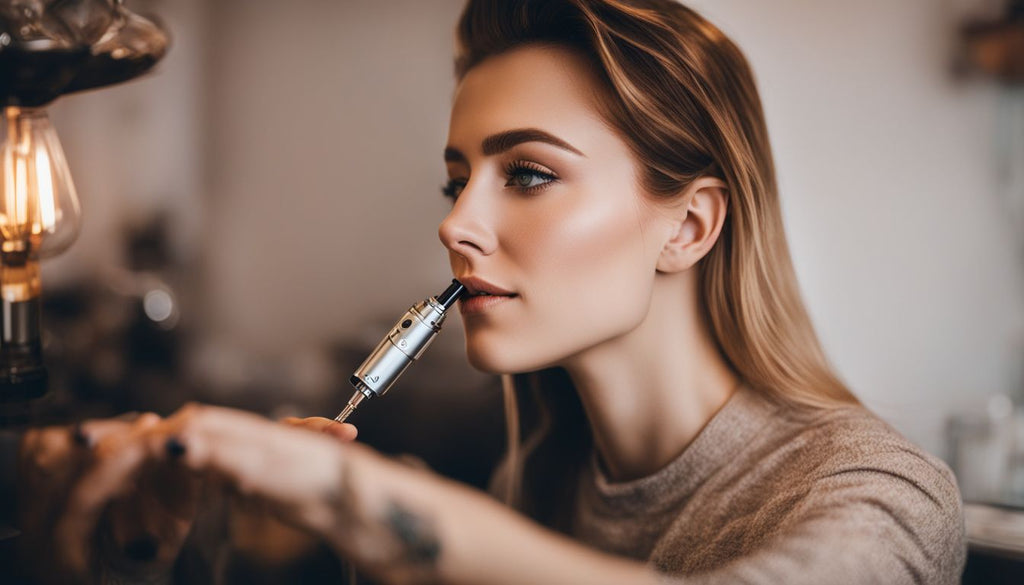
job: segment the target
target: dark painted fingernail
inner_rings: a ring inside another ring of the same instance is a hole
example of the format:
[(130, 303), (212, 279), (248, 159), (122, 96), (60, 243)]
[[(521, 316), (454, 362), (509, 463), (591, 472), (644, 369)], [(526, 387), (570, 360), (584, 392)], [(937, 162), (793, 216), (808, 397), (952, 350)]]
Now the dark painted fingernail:
[(84, 430), (83, 426), (79, 423), (74, 425), (71, 436), (73, 443), (81, 447), (88, 448), (92, 448), (92, 438)]
[(173, 458), (178, 458), (184, 455), (187, 450), (186, 445), (177, 437), (173, 436), (168, 438), (165, 444), (166, 453)]
[(156, 557), (159, 550), (159, 543), (155, 537), (147, 534), (131, 541), (126, 544), (124, 548), (124, 554), (131, 560), (143, 562), (151, 561)]

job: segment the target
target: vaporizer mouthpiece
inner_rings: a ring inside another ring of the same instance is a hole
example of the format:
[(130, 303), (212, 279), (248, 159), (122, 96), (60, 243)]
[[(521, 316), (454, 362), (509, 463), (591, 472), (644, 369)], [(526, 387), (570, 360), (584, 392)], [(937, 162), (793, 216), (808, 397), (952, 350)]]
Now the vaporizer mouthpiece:
[(443, 292), (439, 295), (435, 297), (436, 301), (446, 310), (450, 308), (466, 290), (465, 286), (457, 280), (453, 278), (451, 285)]

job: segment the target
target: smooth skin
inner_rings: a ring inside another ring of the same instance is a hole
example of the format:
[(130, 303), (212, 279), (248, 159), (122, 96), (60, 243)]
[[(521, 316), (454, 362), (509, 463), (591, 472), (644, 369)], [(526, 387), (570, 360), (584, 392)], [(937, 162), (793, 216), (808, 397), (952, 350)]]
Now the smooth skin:
[[(459, 195), (439, 231), (457, 278), (479, 277), (519, 295), (484, 312), (464, 315), (469, 360), (478, 368), (499, 373), (531, 371), (555, 365), (567, 368), (584, 404), (603, 463), (613, 479), (628, 480), (653, 473), (675, 458), (730, 396), (738, 381), (722, 360), (699, 313), (696, 264), (716, 243), (728, 210), (724, 183), (713, 177), (700, 177), (672, 201), (658, 201), (640, 189), (637, 166), (625, 142), (599, 118), (596, 82), (587, 61), (566, 49), (529, 45), (492, 58), (472, 69), (457, 89), (449, 133), (449, 146), (463, 157), (448, 157), (448, 174)], [(486, 156), (481, 147), (488, 136), (519, 128), (538, 128), (571, 145), (580, 155), (540, 141), (522, 143), (505, 152)], [(506, 171), (517, 164), (523, 167), (517, 176)]]
[[(446, 156), (454, 205), (439, 231), (456, 277), (478, 277), (516, 294), (464, 315), (469, 359), (479, 368), (504, 374), (557, 365), (567, 368), (584, 403), (600, 459), (613, 479), (626, 480), (655, 472), (680, 454), (735, 390), (738, 381), (719, 356), (698, 308), (696, 265), (717, 241), (728, 210), (726, 186), (714, 177), (701, 177), (670, 201), (658, 201), (641, 190), (634, 160), (624, 141), (599, 117), (595, 97), (599, 90), (588, 63), (567, 49), (532, 45), (488, 59), (470, 71), (456, 89)], [(90, 460), (69, 491), (68, 508), (56, 530), (58, 545), (75, 568), (86, 567), (87, 548), (101, 509), (148, 469), (163, 467), (230, 484), (244, 496), (268, 504), (282, 520), (322, 536), (363, 571), (390, 583), (637, 583), (656, 583), (654, 571), (641, 563), (599, 553), (533, 523), (480, 492), (382, 456), (350, 440), (352, 431), (324, 419), (308, 419), (281, 426), (251, 414), (214, 407), (189, 406), (168, 419), (119, 434), (116, 444)], [(487, 138), (521, 129), (540, 130), (563, 146), (536, 140), (511, 145)], [(168, 439), (185, 448), (168, 451)]]

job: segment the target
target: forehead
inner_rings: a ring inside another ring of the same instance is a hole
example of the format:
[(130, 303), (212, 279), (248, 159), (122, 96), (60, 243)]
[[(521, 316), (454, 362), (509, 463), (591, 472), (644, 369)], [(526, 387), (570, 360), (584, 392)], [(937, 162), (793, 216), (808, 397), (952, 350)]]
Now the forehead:
[(449, 141), (452, 146), (465, 148), (469, 152), (479, 152), (481, 138), (490, 134), (517, 128), (540, 128), (578, 146), (608, 131), (598, 112), (598, 97), (600, 89), (590, 65), (583, 57), (566, 48), (542, 45), (526, 45), (486, 59), (468, 72), (456, 89), (449, 131)]

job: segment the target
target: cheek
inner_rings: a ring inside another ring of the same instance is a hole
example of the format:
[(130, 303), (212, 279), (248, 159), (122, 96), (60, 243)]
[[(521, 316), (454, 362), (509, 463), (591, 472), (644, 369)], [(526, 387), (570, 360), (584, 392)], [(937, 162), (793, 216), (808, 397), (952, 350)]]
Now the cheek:
[(546, 231), (538, 246), (544, 252), (536, 256), (542, 264), (536, 272), (548, 275), (543, 283), (538, 283), (538, 292), (544, 294), (544, 317), (558, 321), (573, 320), (580, 329), (587, 329), (596, 315), (602, 315), (601, 320), (616, 328), (626, 327), (629, 321), (635, 321), (639, 312), (645, 311), (654, 272), (643, 228), (634, 206), (618, 201), (619, 197), (601, 198), (602, 205), (589, 204), (564, 217), (564, 221)]
[(505, 372), (534, 370), (552, 365), (587, 348), (627, 332), (637, 326), (647, 313), (653, 281), (654, 261), (637, 210), (622, 192), (603, 193), (587, 190), (587, 197), (561, 199), (540, 212), (534, 207), (528, 221), (519, 222), (513, 214), (505, 218), (519, 228), (507, 234), (503, 246), (519, 275), (524, 297), (519, 311), (498, 327), (469, 328), (469, 360), (479, 369)]

